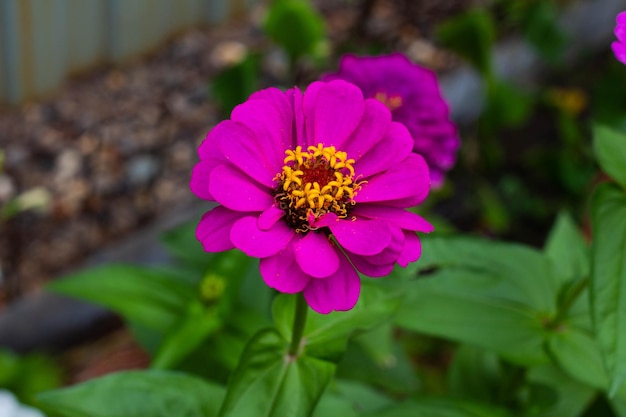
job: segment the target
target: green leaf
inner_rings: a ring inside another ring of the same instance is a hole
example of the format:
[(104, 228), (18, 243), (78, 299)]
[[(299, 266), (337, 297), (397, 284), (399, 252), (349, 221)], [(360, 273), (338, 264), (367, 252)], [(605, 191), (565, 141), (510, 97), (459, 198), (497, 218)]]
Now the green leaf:
[(350, 401), (335, 394), (324, 394), (320, 400), (311, 417), (326, 417), (330, 416), (353, 417), (358, 417), (359, 415)]
[(232, 376), (223, 405), (220, 411), (219, 417), (236, 416), (287, 416), (294, 417), (311, 415), (324, 390), (334, 374), (335, 368), (333, 363), (304, 355), (292, 358), (287, 352), (288, 342), (272, 329), (260, 332), (250, 341), (242, 355), (239, 365)]
[(154, 371), (131, 371), (112, 374), (71, 387), (44, 393), (39, 396), (40, 403), (47, 412), (58, 414), (64, 417), (215, 417), (224, 396), (224, 388), (181, 373)]
[(367, 417), (508, 417), (512, 416), (507, 411), (484, 404), (475, 403), (449, 398), (443, 398), (425, 397), (410, 400), (398, 405), (392, 406), (381, 411), (363, 415)]
[(485, 77), (489, 77), (492, 69), (492, 58), (491, 51), (495, 36), (495, 25), (491, 15), (485, 8), (473, 8), (466, 12), (456, 16), (446, 21), (437, 28), (437, 38), (443, 46), (454, 51), (467, 60)]
[(562, 212), (558, 216), (556, 221), (548, 237), (545, 245), (544, 252), (554, 265), (557, 273), (556, 276), (562, 283), (587, 277), (590, 273), (589, 250), (585, 241), (574, 221), (569, 214)]
[(579, 381), (589, 386), (601, 389), (606, 389), (608, 384), (607, 374), (603, 365), (601, 353), (595, 340), (587, 333), (574, 327), (570, 327), (563, 330), (563, 331), (552, 334), (548, 340), (547, 347), (557, 364), (569, 375)]
[(496, 401), (500, 386), (503, 382), (503, 373), (498, 357), (491, 352), (471, 346), (465, 345), (461, 345), (456, 351), (452, 362), (448, 370), (448, 383), (450, 395), (460, 398), (483, 401), (487, 403)]
[(186, 356), (197, 348), (212, 334), (219, 330), (222, 324), (215, 307), (206, 307), (199, 302), (194, 302), (189, 306), (189, 310), (185, 316), (171, 329), (167, 333), (153, 360), (151, 367), (157, 369), (167, 369), (173, 367)]
[(556, 402), (547, 408), (542, 408), (538, 415), (541, 417), (578, 417), (584, 412), (592, 401), (596, 394), (596, 390), (570, 377), (552, 364), (529, 369), (527, 373), (527, 380), (532, 383), (545, 385), (555, 390), (557, 394), (557, 398)]
[(18, 397), (19, 401), (26, 404), (35, 405), (35, 395), (42, 391), (53, 389), (61, 385), (63, 380), (62, 372), (59, 365), (49, 357), (41, 354), (33, 353), (19, 356), (13, 353), (0, 349), (0, 387), (11, 391)]
[(312, 6), (310, 2), (303, 0), (274, 0), (271, 5), (268, 14), (264, 27), (266, 32), (271, 39), (282, 47), (289, 56), (292, 62), (305, 55), (312, 55), (319, 49), (325, 38), (324, 20)]
[(177, 259), (183, 263), (198, 267), (200, 270), (204, 271), (215, 255), (204, 251), (202, 245), (196, 238), (196, 231), (198, 220), (188, 222), (166, 231), (160, 237), (161, 240), (172, 255)]
[(557, 63), (563, 52), (566, 45), (566, 37), (557, 25), (558, 20), (559, 10), (554, 2), (546, 1), (536, 1), (530, 8), (527, 19), (524, 25), (524, 35), (529, 42), (535, 48), (542, 58), (546, 59), (549, 63)]
[[(326, 315), (317, 313), (309, 308), (304, 334), (307, 352), (313, 356), (326, 358), (334, 361), (343, 353), (349, 336), (356, 331), (370, 329), (389, 319), (396, 310), (403, 296), (401, 288), (385, 288), (363, 280), (358, 304), (351, 310), (343, 312), (334, 312)], [(279, 295), (275, 300), (273, 311), (277, 328), (286, 339), (290, 338), (295, 299), (287, 295)]]
[(13, 353), (7, 350), (0, 349), (0, 387), (7, 387), (11, 385), (12, 381), (19, 375), (19, 371), (20, 363), (18, 357)]
[(223, 114), (229, 115), (234, 107), (244, 102), (257, 88), (259, 75), (258, 62), (258, 57), (251, 55), (247, 55), (242, 61), (221, 71), (220, 73), (216, 75), (211, 84), (211, 90), (213, 95), (221, 108)]
[(337, 372), (337, 377), (349, 380), (359, 381), (380, 389), (382, 391), (405, 397), (412, 394), (419, 387), (421, 382), (415, 372), (411, 357), (407, 353), (405, 348), (398, 343), (394, 343), (391, 354), (393, 359), (383, 363), (374, 362), (369, 351), (360, 342), (358, 337), (350, 342), (346, 351), (338, 365)]
[(336, 393), (342, 397), (348, 399), (353, 403), (356, 410), (363, 412), (371, 412), (392, 405), (394, 401), (384, 394), (368, 385), (354, 381), (344, 380), (338, 380), (333, 388), (332, 392)]
[(393, 404), (393, 400), (368, 385), (353, 381), (345, 380), (337, 380), (331, 385), (322, 398), (313, 415), (314, 417), (337, 416), (357, 416), (363, 413), (376, 411)]
[(592, 253), (591, 296), (591, 307), (596, 333), (608, 372), (610, 381), (610, 394), (614, 394), (626, 378), (626, 193), (612, 184), (601, 184), (596, 190), (592, 199), (591, 214), (593, 233)]
[(485, 121), (484, 125), (493, 131), (499, 128), (504, 128), (519, 127), (527, 121), (531, 114), (532, 107), (534, 103), (532, 98), (526, 92), (507, 82), (494, 80), (488, 83), (487, 94), (487, 103), (483, 117)]
[(195, 296), (195, 288), (166, 272), (158, 269), (122, 264), (111, 264), (81, 271), (50, 283), (47, 288), (55, 292), (90, 301), (108, 308), (123, 316), (126, 320), (131, 321), (148, 328), (163, 331), (173, 324), (184, 311), (189, 300)]
[[(456, 237), (451, 238), (427, 237), (422, 240), (422, 256), (416, 266), (420, 271), (436, 268), (450, 268), (485, 274), (482, 286), (487, 286), (490, 296), (520, 304), (547, 313), (554, 313), (556, 309), (556, 302), (560, 281), (555, 276), (552, 265), (544, 254), (532, 248), (516, 244), (506, 243), (474, 238)], [(481, 293), (483, 289), (473, 287), (472, 292)], [(419, 283), (412, 285), (419, 287)]]
[[(546, 331), (544, 327), (545, 315), (520, 302), (511, 299), (516, 293), (515, 286), (505, 285), (502, 279), (484, 271), (461, 270), (448, 268), (426, 278), (418, 278), (408, 289), (408, 294), (395, 319), (396, 324), (407, 329), (473, 345), (494, 351), (510, 361), (524, 365), (542, 363), (547, 361), (543, 348), (543, 343)], [(494, 258), (496, 265), (498, 260)]]
[(608, 127), (600, 125), (596, 125), (593, 130), (593, 144), (594, 152), (603, 171), (610, 176), (623, 187), (626, 187), (626, 133), (612, 129)]
[(612, 398), (610, 402), (612, 410), (613, 410), (617, 417), (626, 417), (626, 399), (625, 399), (617, 397), (616, 398)]
[(355, 337), (354, 342), (359, 344), (363, 350), (377, 366), (385, 367), (393, 365), (397, 360), (394, 354), (394, 351), (397, 341), (394, 334), (395, 330), (393, 323), (389, 321), (378, 326)]

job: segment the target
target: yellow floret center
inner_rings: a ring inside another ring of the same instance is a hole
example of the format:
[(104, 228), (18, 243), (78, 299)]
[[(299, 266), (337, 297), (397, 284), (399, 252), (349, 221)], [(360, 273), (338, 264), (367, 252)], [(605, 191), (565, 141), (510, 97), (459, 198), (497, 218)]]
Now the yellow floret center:
[(380, 91), (375, 94), (374, 98), (382, 103), (391, 111), (393, 111), (401, 107), (403, 103), (403, 100), (401, 96), (396, 94), (389, 94), (385, 92)]
[(348, 217), (350, 209), (355, 204), (353, 199), (360, 186), (355, 180), (354, 159), (349, 159), (346, 152), (336, 150), (334, 146), (324, 147), (322, 143), (315, 146), (310, 146), (304, 151), (301, 145), (292, 150), (287, 150), (282, 171), (276, 178), (278, 185), (275, 192), (275, 198), (280, 208), (286, 212), (285, 219), (290, 227), (301, 233), (305, 233), (312, 229), (312, 222), (327, 213), (334, 213), (340, 218)]

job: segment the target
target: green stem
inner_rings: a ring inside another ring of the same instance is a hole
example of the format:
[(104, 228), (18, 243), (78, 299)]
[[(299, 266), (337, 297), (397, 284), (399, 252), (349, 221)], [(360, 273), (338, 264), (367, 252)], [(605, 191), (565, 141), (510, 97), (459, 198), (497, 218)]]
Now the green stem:
[(302, 293), (298, 293), (296, 296), (296, 302), (294, 316), (291, 344), (288, 353), (290, 356), (294, 357), (298, 355), (300, 349), (300, 345), (304, 330), (308, 308), (307, 304)]
[(550, 322), (548, 325), (548, 328), (553, 330), (558, 328), (562, 324), (570, 310), (573, 305), (581, 294), (587, 287), (589, 283), (589, 278), (585, 278), (577, 282), (573, 288), (566, 297), (559, 307), (557, 314)]

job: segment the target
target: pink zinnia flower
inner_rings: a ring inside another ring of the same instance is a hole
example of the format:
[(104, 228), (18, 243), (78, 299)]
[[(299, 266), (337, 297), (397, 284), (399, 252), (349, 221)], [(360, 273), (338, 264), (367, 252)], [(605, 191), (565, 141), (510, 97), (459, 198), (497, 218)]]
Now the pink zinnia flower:
[(406, 57), (398, 52), (390, 55), (371, 57), (359, 57), (352, 55), (342, 56), (338, 73), (324, 75), (322, 79), (326, 81), (340, 79), (346, 80), (358, 86), (366, 98), (375, 98), (387, 106), (391, 111), (393, 120), (404, 124), (412, 135), (414, 142), (413, 150), (424, 157), (429, 167), (433, 186), (438, 187), (443, 183), (444, 175), (456, 162), (456, 154), (460, 144), (455, 125), (449, 119), (449, 109), (440, 92), (436, 76), (432, 71), (414, 64)]
[(616, 57), (621, 63), (626, 64), (626, 11), (625, 11), (618, 14), (616, 18), (616, 26), (614, 30), (615, 36), (617, 37), (618, 41), (613, 42), (611, 46), (614, 53)]
[(359, 272), (372, 277), (388, 275), (396, 263), (403, 266), (418, 259), (422, 248), (415, 231), (430, 232), (433, 227), (419, 216), (404, 209), (419, 204), (429, 192), (428, 168), (422, 156), (412, 153), (413, 140), (404, 125), (392, 122), (389, 110), (377, 100), (364, 99), (360, 90), (347, 82), (335, 81), (330, 83), (314, 82), (303, 93), (296, 88), (283, 92), (274, 88), (262, 90), (234, 109), (230, 119), (219, 123), (201, 144), (198, 151), (200, 159), (192, 174), (191, 189), (199, 197), (220, 204), (203, 216), (197, 228), (197, 236), (207, 252), (215, 252), (237, 248), (250, 256), (260, 258), (260, 273), (268, 286), (285, 293), (302, 292), (309, 305), (320, 313), (351, 309), (358, 299), (360, 288)]

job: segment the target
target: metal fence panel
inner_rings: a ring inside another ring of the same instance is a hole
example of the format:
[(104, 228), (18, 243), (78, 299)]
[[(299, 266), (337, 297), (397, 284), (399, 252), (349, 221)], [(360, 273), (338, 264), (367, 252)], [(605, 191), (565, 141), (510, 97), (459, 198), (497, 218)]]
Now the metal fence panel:
[(19, 103), (25, 99), (40, 96), (51, 92), (64, 80), (67, 74), (106, 61), (116, 61), (125, 60), (154, 48), (172, 33), (203, 22), (215, 23), (228, 18), (232, 13), (249, 7), (260, 0), (0, 0), (0, 103)]
[(68, 71), (80, 70), (105, 61), (109, 58), (108, 39), (108, 13), (106, 0), (65, 0), (67, 4), (67, 55), (68, 61), (67, 66)]

